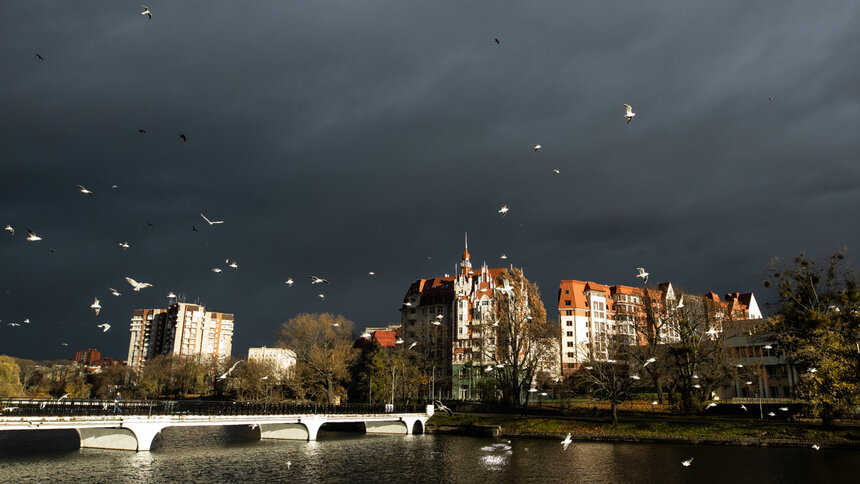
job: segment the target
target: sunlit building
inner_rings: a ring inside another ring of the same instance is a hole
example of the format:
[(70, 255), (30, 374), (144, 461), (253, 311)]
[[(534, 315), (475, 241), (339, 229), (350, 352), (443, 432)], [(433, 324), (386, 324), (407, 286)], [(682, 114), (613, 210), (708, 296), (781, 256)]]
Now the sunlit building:
[(173, 302), (165, 309), (139, 309), (134, 311), (131, 322), (131, 331), (128, 358), (128, 365), (138, 374), (143, 368), (146, 361), (158, 355), (173, 355), (187, 357), (209, 358), (222, 359), (231, 356), (234, 319), (232, 314), (207, 311), (204, 306), (182, 302)]
[(248, 349), (248, 360), (266, 363), (274, 370), (274, 372), (280, 375), (290, 371), (295, 368), (296, 362), (296, 353), (292, 350), (284, 348), (269, 348), (264, 346), (262, 347), (253, 347)]
[[(564, 373), (568, 374), (590, 359), (609, 359), (608, 340), (616, 335), (628, 344), (644, 344), (636, 329), (645, 316), (646, 293), (644, 288), (620, 285), (611, 286), (590, 281), (562, 280), (558, 292), (558, 317), (561, 333), (561, 365)], [(716, 293), (710, 292), (702, 296), (683, 294), (689, 304), (694, 299), (709, 302), (715, 311), (707, 316), (713, 319), (715, 327), (719, 329), (722, 320), (760, 319), (762, 316), (753, 293), (728, 293), (722, 301)], [(661, 283), (654, 289), (648, 289), (648, 298), (659, 317), (676, 308), (680, 299), (671, 283)], [(671, 324), (660, 324), (658, 337), (661, 343), (670, 344), (680, 341), (677, 328)]]

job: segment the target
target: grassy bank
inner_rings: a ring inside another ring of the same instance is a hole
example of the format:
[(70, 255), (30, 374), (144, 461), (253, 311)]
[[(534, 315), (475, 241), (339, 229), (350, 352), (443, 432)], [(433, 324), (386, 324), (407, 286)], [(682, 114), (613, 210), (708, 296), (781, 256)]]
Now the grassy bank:
[(587, 419), (552, 417), (497, 415), (457, 414), (451, 416), (436, 414), (426, 424), (441, 427), (498, 426), (504, 435), (546, 435), (571, 433), (576, 437), (592, 440), (605, 436), (607, 440), (616, 440), (612, 437), (647, 440), (664, 440), (668, 438), (699, 440), (732, 441), (758, 441), (764, 443), (772, 441), (795, 441), (799, 444), (810, 442), (838, 445), (860, 445), (860, 431), (856, 428), (839, 428), (830, 430), (812, 426), (782, 423), (760, 423), (750, 420), (722, 420), (712, 419), (691, 421), (687, 420), (665, 419), (641, 421), (622, 421), (614, 427), (609, 422)]

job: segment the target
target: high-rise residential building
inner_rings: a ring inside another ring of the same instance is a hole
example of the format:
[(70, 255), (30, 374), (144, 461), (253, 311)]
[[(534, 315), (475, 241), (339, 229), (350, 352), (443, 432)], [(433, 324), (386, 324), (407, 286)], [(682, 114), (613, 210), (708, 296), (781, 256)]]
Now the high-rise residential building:
[(249, 348), (248, 353), (248, 360), (268, 363), (277, 374), (281, 375), (294, 369), (296, 364), (296, 353), (292, 350), (284, 348), (268, 348), (264, 346), (257, 348)]
[[(645, 316), (645, 300), (650, 300), (656, 312), (663, 315), (677, 307), (680, 300), (671, 283), (660, 283), (656, 289), (648, 289), (647, 299), (644, 288), (619, 285), (611, 286), (590, 281), (562, 280), (558, 292), (558, 319), (560, 324), (561, 364), (563, 373), (569, 374), (590, 358), (609, 359), (608, 342), (611, 336), (619, 336), (629, 344), (644, 344), (636, 328)], [(727, 320), (758, 319), (762, 317), (754, 295), (750, 293), (738, 293), (728, 294), (723, 301), (713, 291), (701, 296), (685, 294), (682, 297), (693, 298), (707, 302), (716, 309), (708, 317), (713, 319), (716, 328), (720, 328), (720, 321)], [(680, 341), (677, 328), (670, 324), (660, 324), (658, 337), (661, 343), (670, 344)]]
[(173, 355), (187, 357), (227, 358), (231, 355), (234, 318), (232, 314), (207, 311), (204, 306), (182, 302), (172, 302), (167, 309), (139, 309), (134, 311), (131, 322), (131, 332), (128, 359), (129, 366), (137, 373), (141, 371), (146, 361), (158, 355)]

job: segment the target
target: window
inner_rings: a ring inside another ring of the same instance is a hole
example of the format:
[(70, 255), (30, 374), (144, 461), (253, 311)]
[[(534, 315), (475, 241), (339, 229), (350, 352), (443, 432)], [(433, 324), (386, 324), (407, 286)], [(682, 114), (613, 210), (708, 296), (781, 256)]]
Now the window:
[(574, 358), (574, 353), (572, 352), (567, 352), (567, 357), (572, 358)]
[(569, 290), (565, 290), (565, 294), (569, 294)]
[(566, 310), (566, 314), (564, 315), (571, 316), (573, 315), (573, 311), (571, 310)]
[(566, 327), (567, 325), (568, 327), (573, 326), (573, 322), (571, 321), (567, 321), (566, 323)]
[(568, 341), (567, 343), (567, 347), (573, 347), (574, 345), (572, 341)]
[(459, 371), (459, 377), (462, 378), (466, 378), (468, 377), (468, 373), (466, 369), (467, 368), (460, 368)]
[(573, 331), (567, 331), (566, 334), (567, 337), (573, 337)]
[(571, 300), (566, 300), (564, 301), (565, 305), (569, 305), (567, 306), (571, 305)]
[(463, 361), (463, 354), (461, 353), (457, 355), (457, 360), (459, 361)]

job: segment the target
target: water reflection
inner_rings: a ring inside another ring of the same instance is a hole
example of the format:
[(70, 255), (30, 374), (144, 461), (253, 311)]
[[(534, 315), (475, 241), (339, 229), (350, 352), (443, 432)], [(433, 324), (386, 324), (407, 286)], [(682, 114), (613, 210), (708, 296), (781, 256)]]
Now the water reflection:
[[(139, 453), (78, 448), (77, 433), (45, 431), (0, 432), (0, 482), (80, 481), (85, 482), (346, 482), (474, 483), (507, 482), (614, 482), (637, 483), (668, 482), (723, 483), (729, 481), (782, 482), (851, 482), (856, 461), (857, 452), (801, 449), (781, 449), (653, 444), (574, 443), (564, 452), (559, 439), (489, 439), (436, 435), (406, 436), (372, 435), (322, 431), (317, 442), (259, 440), (259, 430), (243, 426), (226, 427), (166, 428), (158, 438), (151, 452)], [(681, 467), (681, 460), (695, 458), (691, 467)]]

